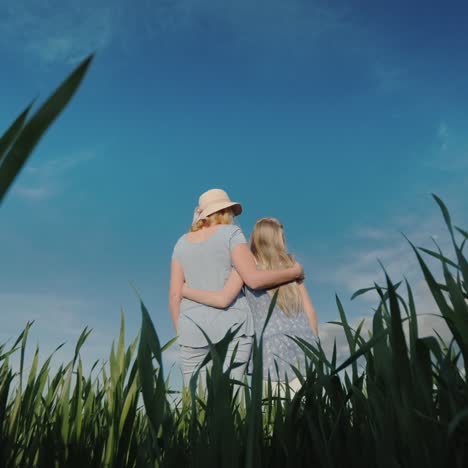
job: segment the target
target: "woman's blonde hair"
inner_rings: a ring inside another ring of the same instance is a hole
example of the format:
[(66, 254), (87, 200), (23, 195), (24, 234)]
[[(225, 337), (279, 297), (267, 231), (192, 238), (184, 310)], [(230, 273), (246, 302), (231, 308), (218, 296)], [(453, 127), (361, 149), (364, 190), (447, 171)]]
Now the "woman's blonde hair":
[[(266, 270), (270, 270), (294, 266), (295, 259), (287, 252), (283, 226), (276, 218), (262, 218), (256, 222), (255, 226), (250, 239), (250, 245), (252, 252), (260, 267)], [(292, 315), (303, 309), (303, 303), (297, 282), (293, 282), (280, 287), (277, 300), (277, 304), (286, 315)], [(275, 288), (269, 291), (274, 292), (279, 288)]]
[(234, 219), (234, 214), (231, 208), (227, 208), (214, 213), (205, 218), (199, 220), (191, 226), (191, 232), (195, 232), (201, 230), (202, 228), (220, 224), (232, 224)]

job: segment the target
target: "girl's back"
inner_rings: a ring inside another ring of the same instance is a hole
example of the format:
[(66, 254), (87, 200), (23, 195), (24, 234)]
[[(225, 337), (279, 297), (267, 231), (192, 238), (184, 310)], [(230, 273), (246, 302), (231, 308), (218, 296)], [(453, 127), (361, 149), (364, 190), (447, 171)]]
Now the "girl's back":
[[(272, 381), (284, 380), (285, 376), (290, 381), (297, 377), (291, 367), (293, 365), (303, 371), (305, 367), (305, 357), (301, 348), (288, 336), (297, 337), (309, 342), (313, 342), (316, 338), (312, 332), (307, 315), (302, 311), (286, 315), (276, 304), (263, 336), (263, 374), (266, 381), (269, 373)], [(256, 291), (246, 287), (246, 296), (253, 316), (255, 333), (259, 338), (266, 320), (272, 298), (265, 290)]]

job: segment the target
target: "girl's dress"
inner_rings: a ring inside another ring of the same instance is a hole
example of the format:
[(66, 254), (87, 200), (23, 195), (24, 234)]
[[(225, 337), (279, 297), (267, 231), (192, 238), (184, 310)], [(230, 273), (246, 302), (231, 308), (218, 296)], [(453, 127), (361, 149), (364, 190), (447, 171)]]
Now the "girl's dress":
[[(291, 365), (304, 372), (305, 366), (305, 357), (302, 349), (288, 336), (300, 338), (308, 342), (313, 342), (317, 339), (311, 330), (307, 316), (302, 310), (291, 315), (286, 315), (276, 304), (263, 336), (263, 379), (268, 381), (268, 374), (272, 381), (292, 381), (297, 377)], [(256, 335), (259, 340), (266, 319), (272, 298), (265, 290), (255, 290), (245, 287), (245, 293), (252, 313)]]

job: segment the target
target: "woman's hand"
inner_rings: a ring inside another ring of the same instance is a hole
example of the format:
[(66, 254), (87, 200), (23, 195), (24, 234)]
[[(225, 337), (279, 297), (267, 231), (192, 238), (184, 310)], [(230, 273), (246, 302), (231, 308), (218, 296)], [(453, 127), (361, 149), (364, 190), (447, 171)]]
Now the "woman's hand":
[(296, 281), (301, 282), (303, 281), (305, 276), (304, 273), (304, 269), (302, 265), (300, 263), (296, 262), (295, 262), (292, 268), (295, 270), (297, 277), (296, 276)]

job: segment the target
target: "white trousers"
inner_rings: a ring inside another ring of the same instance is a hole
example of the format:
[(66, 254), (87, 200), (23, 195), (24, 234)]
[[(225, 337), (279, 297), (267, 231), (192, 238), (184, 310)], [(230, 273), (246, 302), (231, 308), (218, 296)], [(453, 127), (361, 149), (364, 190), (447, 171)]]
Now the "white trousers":
[[(237, 349), (234, 362), (241, 364), (231, 371), (231, 378), (242, 381), (249, 361), (253, 342), (253, 336), (241, 336), (233, 339), (228, 347), (226, 358), (224, 364), (224, 368), (227, 368), (232, 358), (234, 350), (237, 345)], [(188, 387), (192, 376), (201, 364), (210, 351), (208, 346), (196, 348), (184, 346), (180, 345), (180, 360), (183, 376), (184, 386)], [(201, 370), (199, 374), (203, 384), (206, 380), (206, 369), (211, 367), (211, 362)]]

